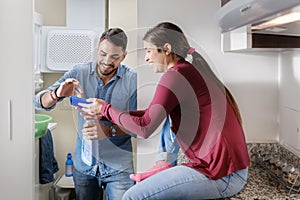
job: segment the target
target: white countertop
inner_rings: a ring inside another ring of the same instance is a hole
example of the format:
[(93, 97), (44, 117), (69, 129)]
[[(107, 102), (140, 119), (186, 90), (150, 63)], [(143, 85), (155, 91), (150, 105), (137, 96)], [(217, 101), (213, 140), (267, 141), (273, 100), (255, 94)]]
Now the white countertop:
[(69, 177), (67, 177), (64, 175), (63, 175), (59, 177), (54, 184), (56, 186), (63, 188), (74, 188), (73, 176)]

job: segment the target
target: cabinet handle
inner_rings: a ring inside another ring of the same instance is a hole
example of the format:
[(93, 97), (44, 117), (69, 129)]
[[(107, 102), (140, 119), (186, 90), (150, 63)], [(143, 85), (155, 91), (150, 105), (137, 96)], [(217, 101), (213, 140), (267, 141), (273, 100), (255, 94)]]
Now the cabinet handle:
[(13, 137), (12, 139), (13, 135), (12, 137), (12, 122), (11, 124), (12, 120), (12, 115), (11, 111), (12, 113), (12, 107), (11, 109), (12, 105), (11, 100), (8, 100), (8, 126), (9, 138), (12, 142)]

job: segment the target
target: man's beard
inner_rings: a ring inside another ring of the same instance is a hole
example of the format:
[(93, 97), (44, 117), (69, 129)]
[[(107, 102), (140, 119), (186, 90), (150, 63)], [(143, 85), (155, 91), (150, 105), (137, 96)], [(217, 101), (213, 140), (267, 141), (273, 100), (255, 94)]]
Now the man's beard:
[[(106, 65), (102, 63), (101, 63), (99, 64), (98, 65), (99, 71), (101, 75), (107, 76), (112, 74), (113, 73), (118, 69), (114, 67), (116, 66), (112, 65)], [(108, 66), (112, 67), (112, 70), (108, 72), (102, 71), (101, 66), (101, 65)]]

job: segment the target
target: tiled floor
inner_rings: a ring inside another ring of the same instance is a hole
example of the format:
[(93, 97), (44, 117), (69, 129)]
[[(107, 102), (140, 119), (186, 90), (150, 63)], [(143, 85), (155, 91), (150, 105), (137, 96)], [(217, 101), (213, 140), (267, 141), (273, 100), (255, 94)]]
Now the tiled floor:
[(253, 164), (249, 167), (248, 182), (244, 189), (238, 194), (231, 198), (226, 198), (226, 200), (238, 200), (236, 199), (243, 200), (300, 200), (300, 192), (291, 191), (290, 195), (289, 193), (289, 189), (283, 186), (279, 183), (273, 179), (271, 177), (268, 173), (259, 166), (255, 164)]

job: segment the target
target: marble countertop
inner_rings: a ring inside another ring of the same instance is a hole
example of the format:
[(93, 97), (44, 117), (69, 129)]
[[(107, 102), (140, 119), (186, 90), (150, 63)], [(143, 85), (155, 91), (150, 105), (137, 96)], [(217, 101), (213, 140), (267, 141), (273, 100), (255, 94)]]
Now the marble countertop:
[[(259, 151), (262, 150), (276, 153), (281, 157), (286, 159), (295, 166), (300, 167), (300, 158), (289, 151), (277, 143), (248, 143), (247, 146), (249, 154), (251, 161), (248, 172), (248, 182), (242, 191), (238, 194), (233, 197), (229, 198), (223, 198), (223, 200), (285, 200), (300, 200), (300, 192), (298, 189), (297, 191), (291, 190), (278, 181), (273, 178), (263, 167), (257, 164), (256, 159)], [(178, 164), (188, 162), (188, 160), (180, 150), (178, 158)]]
[(300, 200), (300, 192), (291, 191), (289, 194), (290, 190), (272, 178), (264, 169), (259, 166), (255, 164), (251, 164), (250, 168), (249, 166), (248, 182), (244, 189), (238, 194), (233, 197), (229, 198), (224, 198), (224, 200), (238, 200), (236, 199), (243, 200)]

